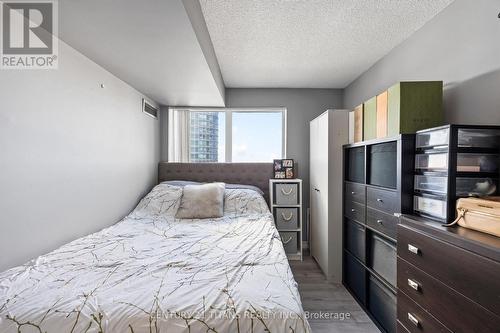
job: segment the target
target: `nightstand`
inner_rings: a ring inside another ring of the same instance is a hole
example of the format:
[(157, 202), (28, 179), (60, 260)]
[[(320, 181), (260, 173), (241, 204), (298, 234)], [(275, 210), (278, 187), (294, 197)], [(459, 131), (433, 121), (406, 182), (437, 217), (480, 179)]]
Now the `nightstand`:
[(275, 224), (280, 234), (287, 256), (289, 260), (302, 260), (302, 217), (303, 213), (302, 208), (302, 179), (270, 179), (269, 185), (270, 191), (270, 195), (271, 211), (274, 217)]

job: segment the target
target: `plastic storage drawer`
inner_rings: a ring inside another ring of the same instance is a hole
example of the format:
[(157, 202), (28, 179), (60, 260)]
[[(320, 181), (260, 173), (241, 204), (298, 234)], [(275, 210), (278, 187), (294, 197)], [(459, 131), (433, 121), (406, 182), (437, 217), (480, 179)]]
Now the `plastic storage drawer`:
[(443, 128), (445, 129), (440, 129), (433, 131), (418, 133), (416, 136), (416, 148), (427, 148), (443, 146), (447, 146), (449, 143), (449, 128)]
[(448, 160), (449, 156), (448, 153), (434, 153), (430, 154), (417, 154), (415, 158), (415, 167), (417, 170), (428, 171), (440, 171), (447, 172), (448, 168)]
[(442, 176), (426, 176), (416, 175), (415, 178), (415, 190), (426, 191), (442, 194), (446, 194), (448, 190), (448, 179), (446, 176), (440, 177)]
[(494, 148), (498, 149), (500, 146), (500, 130), (494, 129), (476, 129), (458, 128), (458, 147), (483, 148)]
[(447, 215), (447, 203), (446, 201), (435, 198), (419, 196), (414, 196), (414, 210), (422, 214), (442, 219), (446, 219)]
[(457, 156), (457, 172), (478, 172), (497, 173), (499, 169), (498, 167), (500, 158), (500, 156), (496, 154), (470, 154), (459, 153)]

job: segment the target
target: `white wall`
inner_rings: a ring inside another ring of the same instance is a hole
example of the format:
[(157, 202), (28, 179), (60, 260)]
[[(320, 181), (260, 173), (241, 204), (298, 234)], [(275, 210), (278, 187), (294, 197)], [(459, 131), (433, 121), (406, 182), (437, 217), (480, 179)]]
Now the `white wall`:
[(445, 119), (451, 123), (478, 124), (500, 124), (500, 96), (499, 92), (500, 82), (500, 20), (498, 16), (500, 9), (500, 2), (496, 0), (457, 0), (448, 7), (364, 73), (344, 90), (344, 107), (352, 108), (389, 87), (396, 82), (404, 80), (443, 80), (445, 85), (444, 90)]
[[(303, 184), (304, 190), (303, 203), (305, 208), (309, 208), (309, 122), (328, 109), (337, 109), (341, 108), (343, 103), (341, 90), (331, 89), (252, 89), (239, 88), (235, 89), (226, 89), (226, 107), (287, 107), (287, 133), (288, 137), (287, 144), (287, 157), (293, 159), (298, 162), (299, 177), (303, 179)], [(304, 231), (308, 229), (304, 222)], [(304, 241), (308, 235), (304, 232)]]
[[(141, 112), (141, 94), (65, 44), (59, 43), (59, 70), (0, 71), (0, 271), (24, 262), (74, 239), (99, 230), (116, 222), (131, 211), (139, 200), (155, 184), (160, 150), (159, 122)], [(101, 83), (105, 84), (105, 89), (100, 88)]]

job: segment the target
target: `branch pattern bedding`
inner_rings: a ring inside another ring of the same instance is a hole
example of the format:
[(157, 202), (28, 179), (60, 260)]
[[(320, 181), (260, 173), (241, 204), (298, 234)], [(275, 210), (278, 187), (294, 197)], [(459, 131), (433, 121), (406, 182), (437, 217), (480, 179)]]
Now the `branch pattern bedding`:
[(133, 332), (309, 332), (310, 328), (301, 305), (300, 296), (270, 212), (262, 196), (254, 191), (246, 189), (226, 189), (225, 196), (224, 217), (215, 219), (184, 220), (174, 219), (182, 193), (182, 187), (159, 184), (140, 203), (134, 211), (120, 222), (97, 233), (78, 239), (24, 265), (0, 273), (0, 332)]

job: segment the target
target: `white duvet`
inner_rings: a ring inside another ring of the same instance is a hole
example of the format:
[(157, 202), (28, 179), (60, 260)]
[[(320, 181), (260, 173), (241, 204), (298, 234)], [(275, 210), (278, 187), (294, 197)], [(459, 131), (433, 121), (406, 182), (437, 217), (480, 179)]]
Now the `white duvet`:
[(0, 332), (41, 332), (45, 333), (74, 332), (235, 332), (311, 332), (301, 305), (300, 297), (281, 242), (270, 213), (262, 196), (251, 190), (226, 190), (224, 218), (201, 220), (177, 220), (173, 217), (178, 207), (182, 188), (160, 183), (149, 193), (132, 213), (116, 225), (70, 243), (25, 265), (0, 273)]

